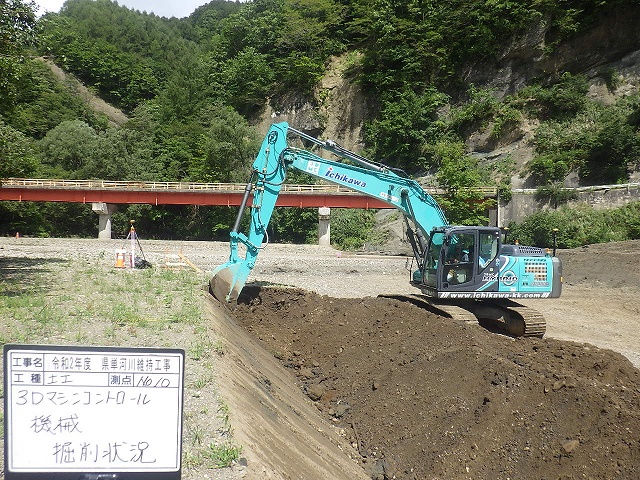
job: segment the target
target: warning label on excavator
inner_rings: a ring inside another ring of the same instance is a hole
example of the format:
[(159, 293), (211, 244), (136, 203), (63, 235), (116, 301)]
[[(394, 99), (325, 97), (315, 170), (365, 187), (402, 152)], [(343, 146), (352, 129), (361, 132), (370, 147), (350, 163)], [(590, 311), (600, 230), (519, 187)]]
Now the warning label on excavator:
[(4, 345), (5, 411), (5, 479), (69, 478), (62, 473), (72, 471), (75, 479), (88, 472), (117, 475), (122, 472), (167, 472), (166, 479), (180, 479), (184, 365), (184, 351), (176, 349), (48, 346), (37, 345)]

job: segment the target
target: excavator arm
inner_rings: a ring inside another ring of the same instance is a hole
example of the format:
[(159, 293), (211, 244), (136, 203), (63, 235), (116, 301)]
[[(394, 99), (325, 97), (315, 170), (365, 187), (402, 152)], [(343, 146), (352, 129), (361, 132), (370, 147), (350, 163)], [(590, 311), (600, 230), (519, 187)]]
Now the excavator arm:
[[(545, 320), (539, 312), (513, 301), (518, 299), (558, 298), (562, 289), (562, 262), (543, 248), (502, 244), (500, 228), (485, 226), (449, 226), (443, 212), (436, 202), (419, 184), (387, 166), (368, 160), (329, 141), (321, 141), (281, 123), (272, 125), (253, 164), (251, 179), (248, 184), (231, 235), (229, 261), (212, 271), (211, 292), (221, 301), (236, 301), (254, 265), (259, 252), (268, 241), (267, 228), (288, 170), (293, 169), (381, 200), (398, 209), (404, 214), (408, 237), (418, 268), (412, 272), (410, 284), (420, 290), (425, 297), (406, 297), (442, 314), (467, 321), (473, 319), (516, 336), (543, 336), (545, 329)], [(340, 160), (326, 159), (308, 150), (289, 146), (287, 137), (294, 135), (302, 140), (303, 144), (315, 146), (336, 155)], [(246, 233), (240, 232), (240, 223), (251, 199), (249, 228)]]
[[(419, 265), (423, 262), (426, 239), (433, 228), (448, 225), (445, 215), (435, 200), (415, 181), (399, 174), (388, 167), (368, 160), (329, 141), (322, 141), (292, 128), (286, 123), (273, 124), (263, 141), (259, 152), (253, 164), (251, 178), (247, 185), (237, 218), (230, 234), (230, 254), (228, 262), (214, 269), (210, 288), (216, 298), (230, 302), (236, 300), (245, 284), (266, 239), (268, 244), (267, 228), (288, 170), (293, 168), (313, 176), (381, 200), (403, 212), (416, 259)], [(303, 141), (319, 147), (338, 156), (342, 161), (325, 159), (305, 149), (293, 148), (288, 145), (288, 135), (295, 135)], [(248, 202), (252, 197), (250, 223), (247, 233), (240, 232), (241, 221)]]

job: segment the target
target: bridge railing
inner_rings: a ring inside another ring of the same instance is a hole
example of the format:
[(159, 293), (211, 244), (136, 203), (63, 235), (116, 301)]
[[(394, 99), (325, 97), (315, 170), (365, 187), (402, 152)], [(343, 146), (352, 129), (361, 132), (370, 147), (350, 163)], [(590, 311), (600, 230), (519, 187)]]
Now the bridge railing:
[[(243, 192), (246, 185), (238, 183), (208, 183), (186, 182), (159, 182), (92, 180), (40, 179), (14, 178), (0, 179), (0, 187), (11, 188), (31, 188), (97, 190), (157, 190), (164, 191), (233, 192)], [(281, 193), (303, 193), (314, 194), (323, 193), (345, 195), (362, 195), (344, 186), (332, 184), (283, 184)], [(476, 187), (470, 190), (481, 192), (485, 197), (496, 197), (496, 187)], [(443, 189), (422, 185), (429, 194), (440, 195), (446, 193)]]
[[(88, 189), (111, 190), (158, 190), (189, 191), (238, 192), (244, 191), (246, 185), (238, 183), (208, 183), (186, 182), (162, 182), (154, 181), (150, 182), (132, 181), (83, 180), (41, 179), (9, 178), (1, 181), (2, 187), (15, 188), (39, 188), (62, 189), (77, 189), (84, 190)], [(296, 193), (304, 192), (315, 193), (321, 192), (350, 194), (355, 192), (347, 188), (334, 185), (320, 185), (284, 184), (281, 191)]]

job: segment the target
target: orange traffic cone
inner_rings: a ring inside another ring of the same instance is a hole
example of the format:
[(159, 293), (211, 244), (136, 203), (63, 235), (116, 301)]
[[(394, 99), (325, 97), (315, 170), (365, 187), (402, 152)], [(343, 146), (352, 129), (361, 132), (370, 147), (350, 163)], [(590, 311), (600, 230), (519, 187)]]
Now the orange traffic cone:
[(125, 268), (125, 257), (126, 251), (124, 250), (116, 250), (116, 255), (115, 268)]

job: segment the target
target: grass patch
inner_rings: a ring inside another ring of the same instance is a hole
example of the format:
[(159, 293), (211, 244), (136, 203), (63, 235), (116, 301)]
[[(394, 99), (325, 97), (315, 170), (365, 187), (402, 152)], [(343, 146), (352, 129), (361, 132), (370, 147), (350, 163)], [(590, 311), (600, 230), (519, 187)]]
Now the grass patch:
[[(206, 276), (189, 270), (173, 271), (159, 268), (124, 270), (113, 268), (110, 258), (75, 258), (68, 262), (44, 261), (35, 268), (21, 270), (18, 259), (4, 258), (0, 266), (0, 339), (3, 343), (73, 345), (104, 345), (108, 346), (182, 348), (186, 351), (183, 435), (183, 479), (188, 480), (205, 478), (207, 469), (229, 467), (238, 457), (242, 449), (230, 443), (231, 430), (228, 408), (219, 397), (215, 387), (215, 362), (223, 353), (223, 343), (215, 337), (202, 308), (203, 286), (209, 281)], [(212, 415), (208, 412), (227, 412), (222, 415)], [(0, 405), (0, 422), (4, 414)]]
[(214, 444), (210, 444), (208, 448), (205, 452), (205, 456), (214, 464), (216, 468), (223, 468), (231, 466), (239, 457), (242, 450), (241, 447), (239, 447), (227, 444), (218, 445)]

